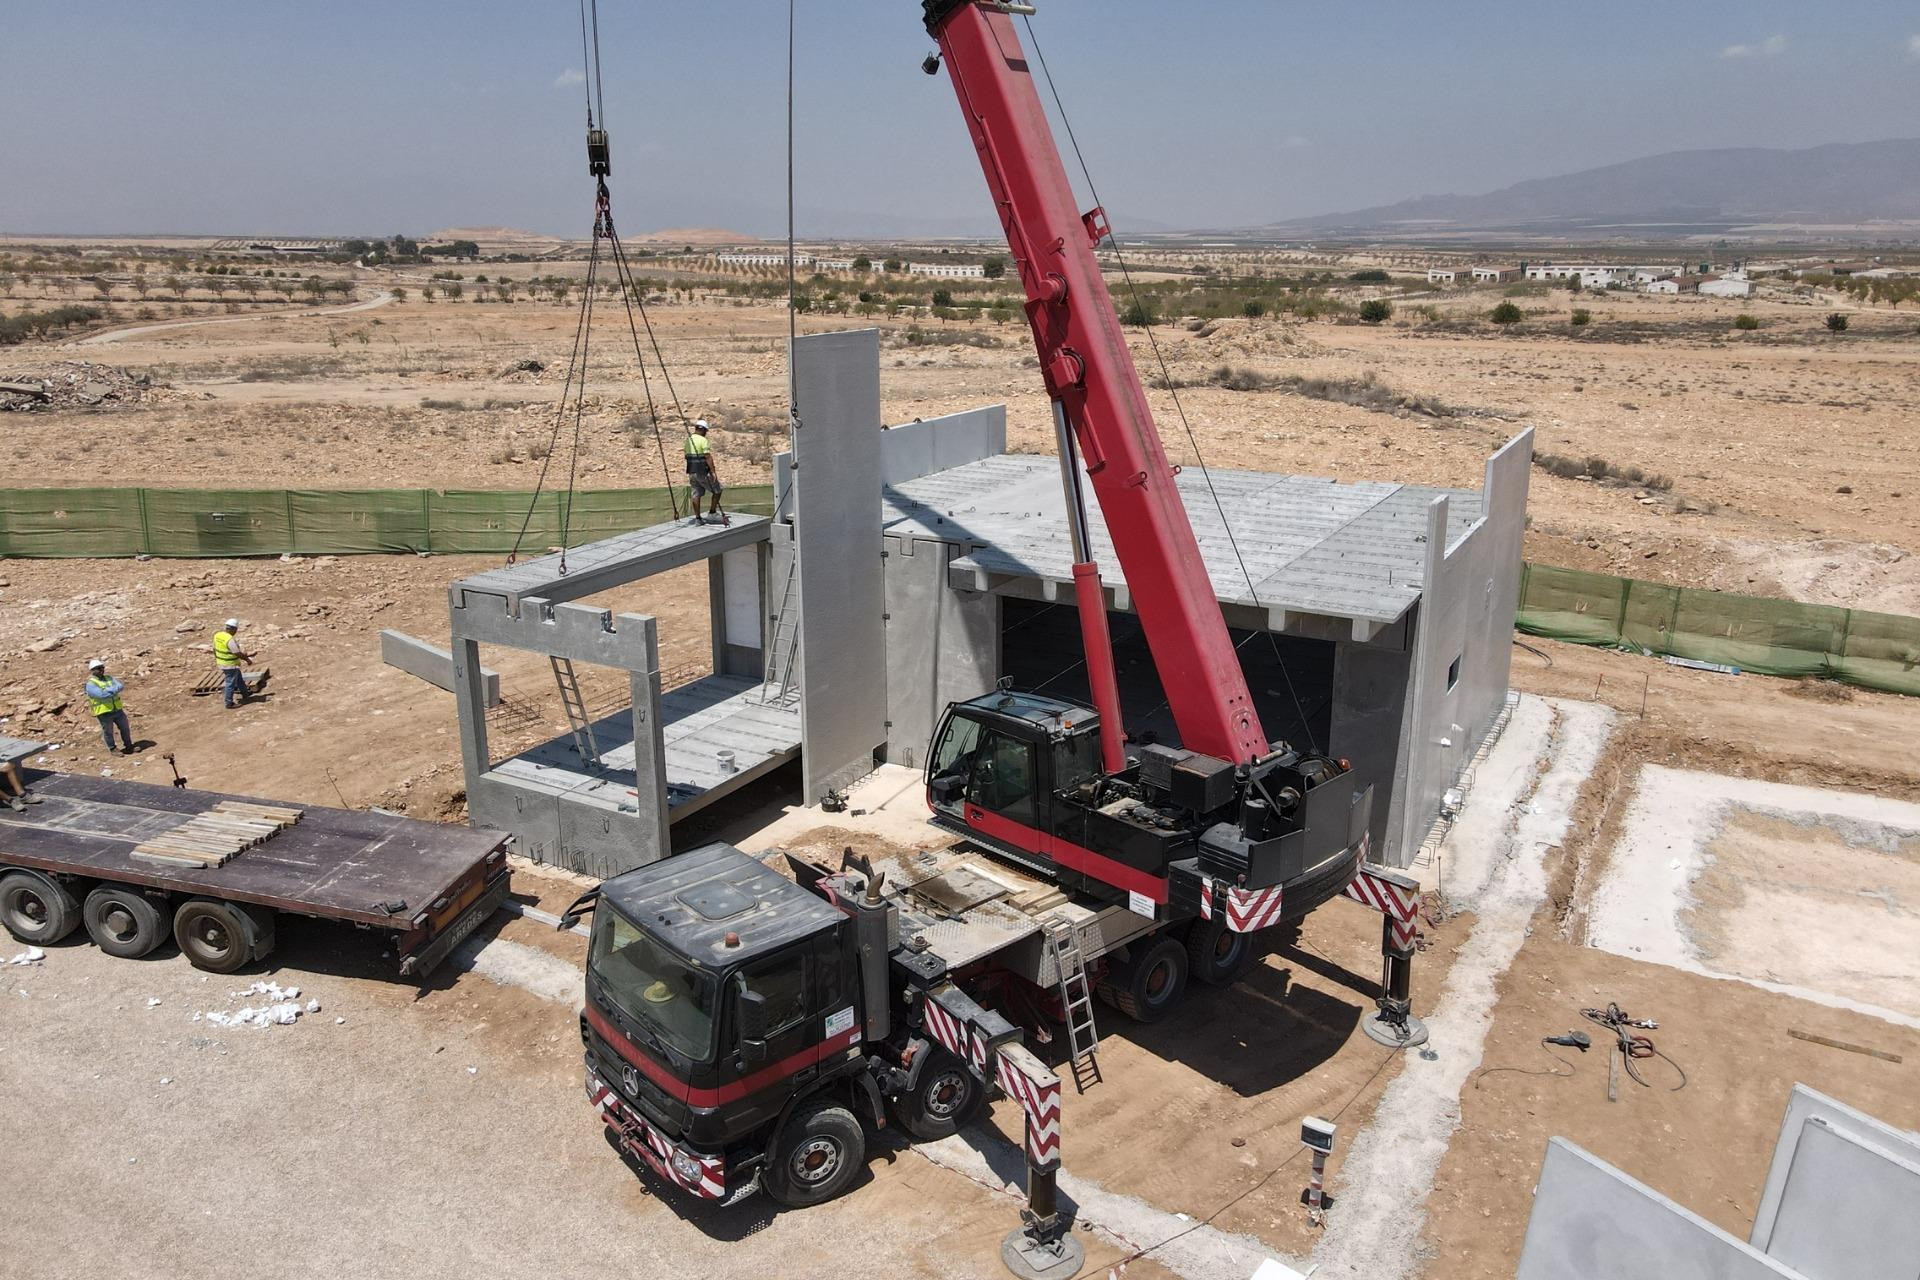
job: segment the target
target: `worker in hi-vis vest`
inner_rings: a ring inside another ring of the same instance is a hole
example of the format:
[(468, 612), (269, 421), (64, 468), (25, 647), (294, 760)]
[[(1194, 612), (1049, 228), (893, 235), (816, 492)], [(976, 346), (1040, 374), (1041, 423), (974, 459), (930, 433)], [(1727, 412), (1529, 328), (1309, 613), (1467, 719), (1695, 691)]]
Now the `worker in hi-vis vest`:
[(684, 447), (693, 512), (692, 524), (705, 524), (709, 522), (701, 513), (702, 496), (710, 495), (712, 512), (716, 523), (729, 526), (730, 520), (721, 508), (722, 484), (714, 468), (708, 437), (709, 423), (703, 419), (695, 422), (688, 434)]
[(236, 634), (240, 627), (239, 619), (229, 618), (213, 640), (214, 655), (223, 681), (223, 701), (226, 709), (232, 709), (246, 700), (248, 692), (243, 670), (244, 665), (252, 661), (251, 655), (242, 650), (237, 643)]
[(123, 682), (109, 674), (105, 660), (97, 658), (90, 661), (84, 691), (92, 713), (96, 718), (108, 752), (115, 751), (115, 731), (117, 727), (121, 744), (118, 750), (123, 754), (132, 754), (134, 749), (129, 722), (122, 700)]

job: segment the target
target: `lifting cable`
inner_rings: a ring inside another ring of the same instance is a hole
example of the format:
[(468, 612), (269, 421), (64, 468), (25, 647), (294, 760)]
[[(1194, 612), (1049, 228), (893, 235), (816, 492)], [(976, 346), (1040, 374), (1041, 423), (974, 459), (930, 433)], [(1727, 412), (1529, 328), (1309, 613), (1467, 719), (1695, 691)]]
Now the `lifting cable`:
[(665, 447), (659, 412), (639, 335), (643, 326), (676, 416), (689, 436), (692, 428), (674, 384), (623, 243), (615, 228), (606, 178), (610, 168), (604, 128), (596, 129), (596, 114), (602, 127), (606, 118), (598, 31), (597, 0), (580, 0), (581, 28), (590, 173), (597, 179), (592, 241), (570, 358), (546, 455), (524, 519), (506, 561), (514, 564), (538, 506), (567, 414), (569, 394), (573, 396), (573, 432), (561, 526), (559, 573), (565, 574), (584, 414), (590, 333), (603, 240), (608, 243), (615, 285), (622, 298), (673, 518), (680, 518), (677, 489)]
[[(789, 16), (787, 50), (786, 118), (786, 141), (787, 185), (786, 196), (787, 232), (787, 301), (789, 340), (788, 360), (790, 448), (797, 454), (797, 434), (802, 425), (797, 386), (796, 351), (797, 334), (795, 224), (795, 20), (797, 0), (789, 0)], [(776, 506), (775, 519), (781, 514)], [(796, 487), (790, 482), (790, 492)]]
[[(1164, 356), (1149, 324), (1143, 329), (1207, 489), (1219, 515), (1232, 550), (1256, 608), (1263, 608), (1255, 585), (1178, 394)], [(1030, 17), (1022, 17), (1029, 43), (1033, 50), (1095, 207), (1104, 207), (1034, 30)], [(1319, 755), (1318, 739), (1300, 701), (1273, 632), (1266, 631), (1273, 655), (1312, 751)], [(1144, 317), (1145, 311), (1109, 216), (1107, 238), (1134, 306)], [(1236, 651), (1253, 638), (1251, 634), (1235, 646)]]

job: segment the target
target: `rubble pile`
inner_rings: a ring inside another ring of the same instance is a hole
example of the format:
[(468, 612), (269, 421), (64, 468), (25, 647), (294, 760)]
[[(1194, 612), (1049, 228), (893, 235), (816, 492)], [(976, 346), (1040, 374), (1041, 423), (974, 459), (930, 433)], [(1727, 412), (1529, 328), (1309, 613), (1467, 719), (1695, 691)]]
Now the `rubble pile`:
[(45, 411), (107, 409), (139, 403), (147, 399), (156, 386), (149, 374), (85, 361), (62, 361), (37, 369), (0, 369), (0, 411)]

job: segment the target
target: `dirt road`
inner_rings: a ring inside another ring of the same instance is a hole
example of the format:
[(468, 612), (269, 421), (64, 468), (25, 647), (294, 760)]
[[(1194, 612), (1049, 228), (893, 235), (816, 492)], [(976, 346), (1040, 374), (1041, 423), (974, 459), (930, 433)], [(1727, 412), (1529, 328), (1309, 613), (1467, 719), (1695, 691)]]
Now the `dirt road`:
[(391, 292), (384, 292), (374, 298), (343, 306), (314, 310), (277, 311), (259, 314), (184, 320), (126, 327), (93, 334), (61, 345), (65, 347), (94, 347), (108, 345), (165, 331), (209, 325), (249, 323), (258, 320), (262, 314), (291, 318), (340, 315), (370, 310), (387, 305), (397, 299)]

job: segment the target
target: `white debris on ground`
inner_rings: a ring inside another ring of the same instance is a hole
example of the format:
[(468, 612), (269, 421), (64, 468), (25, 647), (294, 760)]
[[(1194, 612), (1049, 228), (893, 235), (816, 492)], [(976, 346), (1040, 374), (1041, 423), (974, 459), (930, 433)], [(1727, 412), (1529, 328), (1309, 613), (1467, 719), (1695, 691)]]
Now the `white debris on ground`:
[(205, 1021), (221, 1028), (252, 1027), (262, 1029), (276, 1025), (293, 1025), (302, 1014), (319, 1013), (322, 1004), (316, 999), (310, 999), (303, 1005), (299, 1002), (300, 990), (297, 986), (284, 988), (270, 981), (256, 981), (243, 990), (229, 993), (229, 1000), (240, 1000), (255, 996), (266, 997), (266, 1004), (251, 1004), (232, 1010), (214, 1010), (194, 1014), (191, 1020), (195, 1022)]
[(151, 997), (146, 1000), (146, 1007), (150, 1009), (157, 1007), (163, 1002), (159, 997)]
[(29, 946), (26, 950), (19, 953), (10, 958), (6, 963), (10, 965), (28, 965), (41, 963), (45, 958), (45, 952), (37, 947)]

